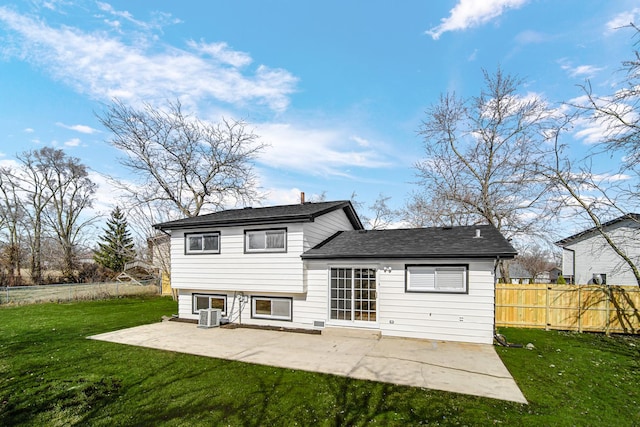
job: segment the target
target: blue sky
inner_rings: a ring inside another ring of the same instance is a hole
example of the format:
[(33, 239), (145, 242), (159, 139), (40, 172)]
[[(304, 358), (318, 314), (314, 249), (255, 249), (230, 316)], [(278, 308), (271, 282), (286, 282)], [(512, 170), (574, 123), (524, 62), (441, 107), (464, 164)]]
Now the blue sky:
[[(45, 146), (58, 146), (90, 166), (100, 187), (96, 208), (107, 213), (116, 201), (101, 173), (127, 179), (126, 172), (117, 163), (118, 153), (106, 143), (109, 135), (95, 117), (114, 96), (135, 105), (143, 101), (157, 103), (176, 98), (202, 119), (216, 120), (221, 116), (246, 119), (269, 146), (256, 162), (265, 205), (298, 202), (300, 190), (310, 197), (326, 192), (327, 199), (347, 199), (356, 191), (359, 200), (370, 206), (380, 193), (391, 197), (391, 206), (401, 207), (415, 188), (413, 164), (422, 156), (421, 139), (416, 135), (426, 108), (437, 101), (440, 94), (451, 90), (464, 97), (478, 94), (482, 81), (482, 69), (495, 70), (498, 66), (527, 80), (524, 91), (539, 94), (556, 103), (582, 95), (577, 85), (590, 78), (596, 92), (609, 93), (619, 75), (620, 61), (629, 57), (634, 38), (631, 30), (615, 28), (639, 19), (640, 1), (543, 0), (343, 1), (304, 2), (298, 1), (109, 1), (31, 0), (0, 5), (0, 164), (11, 164), (16, 153)], [(577, 128), (571, 143), (575, 152), (585, 151), (598, 135), (597, 129)]]

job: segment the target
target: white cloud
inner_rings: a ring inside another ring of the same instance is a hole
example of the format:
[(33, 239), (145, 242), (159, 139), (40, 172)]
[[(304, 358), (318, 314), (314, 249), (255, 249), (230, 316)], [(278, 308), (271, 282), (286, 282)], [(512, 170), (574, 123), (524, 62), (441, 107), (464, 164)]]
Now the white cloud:
[(81, 144), (81, 140), (78, 138), (73, 138), (69, 140), (65, 142), (64, 141), (64, 146), (69, 147), (76, 147), (80, 145)]
[(93, 214), (106, 214), (112, 210), (124, 195), (123, 191), (119, 188), (113, 185), (111, 181), (103, 175), (94, 171), (89, 171), (89, 177), (91, 181), (97, 184), (97, 187), (94, 201), (92, 207)]
[(33, 133), (36, 131), (32, 128), (25, 128), (24, 131), (26, 133)]
[(436, 40), (444, 33), (448, 31), (456, 31), (478, 26), (482, 25), (501, 15), (507, 9), (512, 9), (520, 7), (525, 4), (529, 0), (485, 0), (481, 1), (473, 0), (459, 0), (458, 4), (450, 11), (450, 16), (441, 20), (441, 24), (425, 32)]
[(56, 125), (61, 127), (81, 133), (86, 134), (92, 134), (98, 132), (98, 130), (86, 125), (66, 125), (63, 123), (58, 122)]
[(635, 8), (628, 11), (621, 12), (605, 24), (605, 34), (610, 34), (614, 32), (618, 29), (629, 25), (638, 21), (638, 15), (640, 15), (640, 8)]
[[(574, 124), (574, 134), (577, 139), (581, 139), (585, 144), (595, 144), (606, 140), (620, 132), (624, 132), (626, 126), (613, 116), (621, 117), (624, 123), (635, 123), (638, 119), (638, 114), (633, 107), (623, 102), (618, 102), (609, 97), (599, 97), (595, 96), (592, 98), (601, 107), (606, 110), (611, 111), (615, 115), (601, 114), (595, 113), (590, 116), (579, 118)], [(573, 99), (568, 102), (569, 104), (586, 108), (592, 108), (587, 94)]]
[(575, 78), (579, 77), (587, 79), (592, 78), (599, 72), (605, 68), (598, 67), (591, 65), (586, 64), (584, 65), (573, 66), (570, 62), (565, 59), (562, 59), (559, 61), (561, 69), (567, 72), (571, 77)]
[(261, 137), (261, 141), (270, 145), (260, 156), (259, 161), (272, 168), (285, 168), (304, 172), (313, 175), (351, 176), (352, 168), (377, 168), (390, 166), (391, 162), (384, 157), (380, 149), (370, 146), (361, 146), (363, 139), (357, 139), (340, 130), (328, 130), (297, 127), (291, 124), (281, 123), (270, 123), (257, 126), (257, 132)]
[(235, 67), (243, 67), (250, 64), (253, 61), (250, 55), (244, 52), (236, 51), (230, 49), (227, 43), (223, 42), (215, 43), (206, 43), (202, 42), (198, 43), (192, 40), (187, 42), (187, 45), (197, 51), (208, 55), (217, 60), (223, 63), (231, 65)]
[(353, 135), (355, 136), (351, 136), (350, 139), (355, 142), (361, 147), (367, 147), (371, 146), (371, 142), (361, 137), (357, 136)]
[[(162, 13), (154, 13), (154, 19), (148, 22), (135, 19), (131, 13), (127, 11), (121, 11), (117, 10), (110, 4), (98, 1), (96, 4), (101, 11), (122, 19), (139, 27), (146, 30), (151, 29), (159, 29), (168, 24), (175, 24), (181, 22), (179, 19), (175, 19), (168, 14)], [(120, 21), (105, 19), (105, 22), (114, 27), (118, 28), (118, 29), (122, 27)]]
[[(302, 190), (296, 187), (292, 188), (270, 188), (266, 189), (264, 193), (264, 197), (262, 205), (266, 206), (295, 204), (300, 203), (301, 199), (301, 194)], [(309, 198), (313, 195), (305, 194), (305, 200), (309, 200)]]
[(516, 41), (521, 44), (533, 44), (542, 43), (550, 40), (552, 38), (547, 34), (530, 30), (526, 30), (519, 33), (515, 38)]
[[(55, 28), (38, 19), (19, 14), (6, 7), (0, 7), (0, 22), (18, 36), (13, 43), (0, 47), (0, 54), (19, 57), (45, 69), (55, 78), (65, 82), (79, 92), (104, 100), (118, 97), (125, 101), (134, 102), (140, 99), (157, 100), (177, 97), (194, 102), (209, 98), (236, 105), (265, 105), (273, 110), (282, 111), (288, 107), (289, 97), (295, 90), (298, 79), (286, 70), (259, 65), (253, 70), (242, 72), (237, 66), (249, 64), (251, 58), (245, 52), (235, 52), (224, 44), (191, 44), (190, 51), (160, 44), (152, 37), (145, 37), (136, 32), (131, 42), (127, 43), (121, 38), (112, 37), (104, 31), (84, 32), (79, 29), (67, 26)], [(212, 54), (217, 49), (217, 56)]]

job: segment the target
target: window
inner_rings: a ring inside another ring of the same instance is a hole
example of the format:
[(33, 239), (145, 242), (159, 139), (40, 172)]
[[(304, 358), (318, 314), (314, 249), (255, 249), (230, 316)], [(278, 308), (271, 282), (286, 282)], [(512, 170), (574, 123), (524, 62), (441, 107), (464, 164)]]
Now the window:
[(292, 298), (252, 297), (252, 318), (256, 318), (292, 321)]
[(335, 320), (358, 321), (376, 321), (377, 317), (376, 304), (377, 297), (376, 282), (376, 269), (368, 268), (331, 268), (330, 277), (330, 319)]
[(276, 230), (261, 230), (245, 231), (245, 252), (286, 252), (286, 229), (278, 229)]
[(416, 265), (414, 266), (406, 266), (406, 292), (432, 292), (455, 293), (467, 293), (467, 287), (468, 265), (441, 265), (437, 266), (431, 265)]
[(200, 310), (205, 309), (220, 309), (222, 315), (226, 315), (226, 309), (227, 299), (226, 295), (198, 294), (193, 294), (193, 314), (198, 314)]
[(212, 233), (185, 234), (185, 254), (215, 254), (220, 253), (220, 235), (217, 231)]

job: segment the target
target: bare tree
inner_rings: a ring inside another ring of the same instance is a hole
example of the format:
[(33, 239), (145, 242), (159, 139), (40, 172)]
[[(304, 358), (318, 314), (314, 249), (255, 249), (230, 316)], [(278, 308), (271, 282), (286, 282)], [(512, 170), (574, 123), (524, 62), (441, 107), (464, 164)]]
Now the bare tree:
[(429, 226), (438, 226), (445, 227), (474, 225), (478, 220), (471, 215), (460, 215), (456, 208), (444, 198), (436, 198), (424, 191), (417, 191), (412, 194), (404, 207), (399, 214), (404, 222), (410, 226), (419, 228)]
[(68, 156), (61, 150), (46, 147), (36, 152), (41, 169), (48, 171), (46, 178), (46, 185), (51, 195), (50, 202), (44, 212), (48, 223), (55, 235), (62, 250), (62, 275), (64, 280), (73, 280), (75, 263), (75, 250), (84, 229), (95, 220), (95, 217), (87, 217), (82, 215), (91, 207), (96, 188), (96, 184), (91, 181), (86, 168), (78, 158)]
[(245, 122), (222, 119), (221, 123), (213, 124), (185, 114), (179, 101), (170, 102), (166, 111), (146, 104), (139, 110), (116, 100), (99, 118), (103, 125), (112, 132), (111, 145), (126, 154), (119, 162), (139, 178), (135, 186), (121, 185), (132, 200), (128, 207), (144, 204), (156, 206), (171, 206), (184, 216), (198, 216), (203, 209), (218, 210), (230, 203), (247, 203), (257, 198), (256, 185), (252, 162), (256, 155), (265, 146), (258, 142), (258, 136), (248, 129)]
[[(597, 145), (610, 152), (620, 152), (624, 154), (621, 166), (622, 170), (634, 169), (637, 175), (640, 164), (640, 51), (634, 47), (631, 59), (622, 60), (622, 77), (611, 94), (599, 95), (595, 93), (589, 79), (581, 87), (585, 96), (579, 99), (587, 101), (585, 102), (571, 104), (583, 113), (590, 123), (597, 124), (601, 132), (601, 140)], [(628, 27), (634, 30), (636, 37), (640, 37), (640, 28), (631, 22)], [(640, 41), (636, 41), (636, 47)]]
[[(423, 136), (426, 159), (416, 164), (423, 200), (416, 200), (432, 222), (483, 223), (492, 224), (508, 238), (542, 234), (555, 206), (548, 196), (549, 183), (538, 176), (538, 165), (544, 164), (546, 155), (541, 149), (546, 139), (546, 131), (555, 125), (554, 113), (541, 98), (533, 96), (523, 97), (517, 93), (523, 82), (515, 77), (507, 75), (499, 69), (493, 74), (484, 71), (485, 85), (479, 96), (464, 100), (453, 94), (442, 95), (439, 102), (428, 109), (419, 133)], [(502, 277), (508, 277), (508, 272), (503, 264)]]
[[(640, 55), (637, 49), (633, 49), (632, 59), (622, 61), (622, 79), (611, 94), (596, 95), (589, 80), (581, 86), (584, 96), (578, 99), (583, 102), (574, 102), (568, 105), (573, 108), (580, 123), (597, 128), (601, 134), (601, 140), (595, 144), (585, 159), (574, 160), (568, 155), (569, 149), (563, 139), (572, 120), (567, 120), (548, 134), (553, 148), (552, 161), (541, 168), (541, 173), (552, 182), (560, 204), (574, 215), (580, 217), (602, 237), (605, 246), (609, 247), (620, 257), (622, 265), (626, 265), (633, 273), (640, 287), (640, 269), (631, 248), (639, 246), (640, 240), (637, 235), (631, 243), (628, 238), (614, 237), (604, 225), (608, 220), (627, 215), (629, 220), (635, 221), (636, 216), (627, 214), (636, 210), (640, 196)], [(601, 155), (610, 156), (619, 155), (621, 159), (620, 170), (596, 170)], [(633, 24), (629, 25), (639, 36), (640, 30)]]
[(3, 249), (4, 263), (8, 269), (9, 285), (19, 285), (21, 282), (21, 260), (22, 250), (20, 242), (21, 232), (20, 228), (24, 214), (14, 171), (7, 167), (2, 167), (0, 171), (0, 230), (6, 229), (6, 245)]
[(537, 244), (534, 244), (524, 250), (516, 256), (515, 260), (530, 276), (535, 281), (543, 273), (550, 271), (555, 266), (551, 259), (549, 252), (545, 250)]
[(17, 156), (17, 160), (21, 164), (20, 169), (14, 176), (16, 184), (23, 196), (23, 204), (28, 226), (24, 228), (28, 238), (30, 253), (30, 270), (32, 283), (37, 284), (42, 283), (42, 244), (44, 224), (44, 212), (52, 196), (51, 192), (47, 184), (50, 178), (50, 172), (40, 163), (38, 151), (27, 151)]
[(374, 203), (369, 208), (373, 215), (367, 220), (372, 230), (386, 229), (393, 225), (398, 220), (400, 213), (396, 210), (389, 207), (387, 203), (391, 198), (390, 196), (386, 196), (380, 193)]
[[(608, 247), (612, 249), (629, 268), (634, 275), (640, 287), (640, 270), (629, 249), (637, 247), (640, 241), (637, 237), (631, 245), (628, 238), (621, 240), (614, 238), (608, 230), (605, 225), (608, 220), (627, 215), (629, 206), (637, 205), (637, 197), (633, 196), (634, 192), (628, 187), (634, 184), (624, 184), (617, 182), (608, 174), (597, 173), (593, 171), (592, 155), (586, 159), (573, 163), (566, 153), (567, 147), (560, 142), (564, 128), (559, 128), (553, 133), (554, 161), (545, 168), (541, 168), (540, 173), (552, 183), (559, 205), (580, 217), (585, 217), (589, 225), (601, 236)], [(628, 219), (637, 222), (636, 217), (628, 214)]]

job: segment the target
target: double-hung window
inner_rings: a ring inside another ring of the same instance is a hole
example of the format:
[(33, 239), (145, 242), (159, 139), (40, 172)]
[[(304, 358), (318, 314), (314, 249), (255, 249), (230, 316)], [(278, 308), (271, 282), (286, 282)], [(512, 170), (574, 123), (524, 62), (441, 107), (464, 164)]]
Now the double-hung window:
[(286, 252), (287, 249), (286, 244), (286, 236), (287, 232), (286, 229), (275, 229), (271, 230), (251, 230), (245, 232), (245, 250), (247, 253), (260, 252)]
[(193, 233), (185, 234), (185, 254), (216, 254), (220, 253), (220, 236), (219, 232), (209, 232), (207, 233)]
[(467, 293), (468, 269), (468, 265), (408, 265), (406, 268), (406, 292), (429, 292), (452, 293)]
[(205, 309), (220, 309), (223, 316), (227, 315), (227, 299), (226, 295), (200, 294), (193, 294), (193, 313), (198, 314), (200, 310)]

